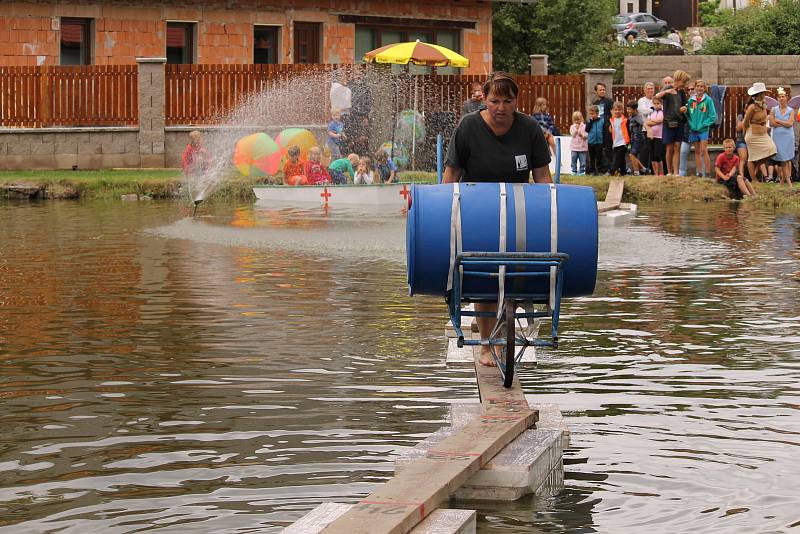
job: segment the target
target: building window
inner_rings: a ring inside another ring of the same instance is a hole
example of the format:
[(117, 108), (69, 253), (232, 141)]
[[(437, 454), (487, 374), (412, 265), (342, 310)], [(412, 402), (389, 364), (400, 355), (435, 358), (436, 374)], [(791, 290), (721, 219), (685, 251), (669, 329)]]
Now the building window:
[(91, 37), (92, 19), (61, 18), (60, 21), (60, 65), (88, 65), (92, 63), (91, 48)]
[[(376, 26), (357, 25), (355, 35), (355, 58), (356, 62), (362, 61), (364, 53), (379, 47), (394, 43), (419, 40), (425, 42), (443, 46), (460, 53), (460, 30), (443, 30), (427, 28), (404, 28)], [(410, 73), (423, 73), (430, 72), (430, 68), (410, 65)], [(457, 69), (450, 67), (441, 67), (436, 70), (441, 74), (451, 74), (456, 73)], [(402, 67), (393, 66), (393, 70), (402, 70)]]
[(187, 22), (167, 22), (166, 39), (166, 55), (168, 64), (190, 64), (194, 63), (195, 53), (195, 24)]
[(294, 22), (294, 63), (320, 63), (321, 39), (321, 23), (298, 22)]
[(279, 28), (275, 26), (254, 26), (254, 49), (253, 64), (273, 64), (278, 63), (278, 36)]

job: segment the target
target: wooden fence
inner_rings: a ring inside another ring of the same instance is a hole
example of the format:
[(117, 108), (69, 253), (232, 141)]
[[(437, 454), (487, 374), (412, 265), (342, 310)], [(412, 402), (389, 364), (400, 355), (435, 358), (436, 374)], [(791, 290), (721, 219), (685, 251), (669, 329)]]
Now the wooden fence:
[[(249, 121), (260, 124), (325, 124), (330, 117), (329, 88), (335, 72), (343, 72), (349, 77), (365, 72), (372, 83), (379, 81), (384, 93), (375, 97), (393, 99), (391, 106), (401, 110), (415, 107), (422, 113), (442, 112), (458, 118), (462, 104), (469, 98), (472, 83), (484, 81), (485, 77), (478, 75), (411, 75), (394, 72), (386, 66), (369, 71), (362, 65), (317, 65), (284, 64), (280, 65), (165, 65), (165, 124), (170, 125), (211, 125), (226, 120), (242, 124)], [(0, 127), (89, 126), (138, 126), (138, 77), (136, 65), (94, 65), (70, 67), (47, 66), (35, 67), (0, 67)], [(536, 97), (546, 97), (556, 125), (563, 133), (568, 132), (573, 110), (584, 110), (585, 92), (583, 76), (562, 75), (540, 76), (521, 75), (516, 78), (520, 89), (518, 110), (531, 114)], [(721, 127), (711, 130), (711, 141), (717, 143), (728, 137), (735, 137), (735, 117), (747, 100), (746, 87), (728, 87), (725, 98), (725, 114)], [(643, 93), (641, 86), (614, 86), (612, 98), (624, 101), (639, 99)], [(249, 111), (230, 116), (242, 107)], [(261, 93), (263, 98), (251, 99)]]
[(92, 65), (88, 66), (10, 66), (0, 67), (0, 127), (93, 126), (138, 126), (138, 71), (136, 65)]

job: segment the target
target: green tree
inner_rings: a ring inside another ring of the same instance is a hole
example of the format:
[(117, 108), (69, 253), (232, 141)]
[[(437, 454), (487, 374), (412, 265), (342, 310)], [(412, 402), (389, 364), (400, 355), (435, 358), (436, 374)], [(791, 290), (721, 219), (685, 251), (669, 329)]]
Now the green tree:
[(782, 0), (774, 5), (757, 6), (739, 10), (735, 17), (730, 17), (719, 36), (709, 40), (704, 46), (703, 53), (722, 55), (792, 55), (800, 53), (800, 0)]
[(493, 8), (493, 41), (494, 69), (519, 73), (529, 72), (529, 54), (547, 54), (549, 58), (549, 68), (552, 73), (568, 73), (592, 66), (603, 66), (591, 64), (597, 49), (608, 46), (613, 37), (612, 18), (618, 9), (618, 2), (614, 0), (540, 0), (533, 4), (496, 3)]

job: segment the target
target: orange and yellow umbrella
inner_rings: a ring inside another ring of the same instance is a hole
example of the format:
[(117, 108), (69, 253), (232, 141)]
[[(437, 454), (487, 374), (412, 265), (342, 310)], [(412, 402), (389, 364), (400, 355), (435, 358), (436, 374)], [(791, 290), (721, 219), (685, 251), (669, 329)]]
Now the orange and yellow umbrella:
[(366, 53), (363, 58), (365, 62), (400, 64), (407, 64), (410, 62), (422, 66), (439, 67), (448, 66), (465, 68), (469, 66), (469, 59), (443, 46), (421, 42), (417, 41), (390, 44)]

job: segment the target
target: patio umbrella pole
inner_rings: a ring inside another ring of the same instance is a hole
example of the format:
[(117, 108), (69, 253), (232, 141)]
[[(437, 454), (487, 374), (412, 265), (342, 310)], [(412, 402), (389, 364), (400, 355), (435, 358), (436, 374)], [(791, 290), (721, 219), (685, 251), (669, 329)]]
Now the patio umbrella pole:
[(414, 112), (412, 115), (412, 170), (415, 170), (415, 152), (416, 130), (416, 118), (418, 101), (417, 100), (417, 80), (418, 76), (414, 74)]

